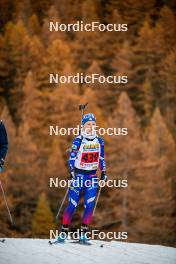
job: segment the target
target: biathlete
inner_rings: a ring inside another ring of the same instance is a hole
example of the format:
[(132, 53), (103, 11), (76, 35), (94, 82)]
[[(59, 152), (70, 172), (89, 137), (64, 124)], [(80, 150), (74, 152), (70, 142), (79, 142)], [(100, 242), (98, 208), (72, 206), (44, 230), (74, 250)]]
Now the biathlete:
[(58, 237), (58, 242), (64, 242), (67, 237), (72, 218), (76, 208), (77, 208), (81, 193), (82, 191), (84, 195), (84, 209), (81, 228), (82, 231), (79, 239), (83, 242), (87, 240), (86, 232), (87, 232), (92, 217), (93, 211), (95, 205), (96, 197), (98, 189), (98, 184), (97, 169), (99, 168), (101, 171), (101, 180), (107, 181), (106, 168), (104, 157), (104, 140), (98, 136), (97, 136), (95, 128), (96, 126), (96, 119), (93, 113), (89, 113), (82, 116), (82, 125), (81, 134), (74, 139), (72, 143), (72, 147), (69, 158), (69, 167), (71, 179), (71, 183), (68, 194), (68, 205), (65, 210), (63, 215), (61, 231)]

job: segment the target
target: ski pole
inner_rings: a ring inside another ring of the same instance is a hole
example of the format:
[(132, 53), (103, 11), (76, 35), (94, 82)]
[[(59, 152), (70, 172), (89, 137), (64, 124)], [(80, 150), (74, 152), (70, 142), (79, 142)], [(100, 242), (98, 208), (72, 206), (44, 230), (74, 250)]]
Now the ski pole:
[(82, 115), (83, 118), (85, 108), (87, 107), (88, 103), (88, 102), (85, 104), (83, 104), (79, 105), (79, 110), (81, 111)]
[(65, 194), (63, 199), (58, 210), (58, 212), (56, 216), (56, 222), (57, 222), (61, 211), (66, 198), (69, 190), (69, 187), (68, 187)]
[(93, 215), (94, 217), (96, 209), (98, 202), (101, 191), (102, 187), (100, 187), (98, 193), (97, 197), (93, 211), (92, 217)]
[[(82, 117), (81, 119), (81, 121), (84, 115), (84, 111), (88, 104), (88, 101), (87, 103), (79, 105), (79, 109), (81, 112)], [(81, 128), (82, 126), (82, 121), (81, 123)]]
[(0, 184), (3, 196), (4, 200), (8, 213), (11, 224), (13, 225), (13, 221), (12, 216), (10, 212), (10, 211), (6, 198), (4, 190), (0, 179)]

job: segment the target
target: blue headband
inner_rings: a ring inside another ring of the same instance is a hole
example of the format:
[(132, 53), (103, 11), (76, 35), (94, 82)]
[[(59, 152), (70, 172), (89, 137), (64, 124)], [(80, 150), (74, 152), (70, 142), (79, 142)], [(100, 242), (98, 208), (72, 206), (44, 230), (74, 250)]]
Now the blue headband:
[(93, 113), (87, 113), (89, 114), (85, 114), (82, 119), (82, 124), (83, 126), (86, 122), (90, 121), (92, 121), (96, 122), (96, 119)]

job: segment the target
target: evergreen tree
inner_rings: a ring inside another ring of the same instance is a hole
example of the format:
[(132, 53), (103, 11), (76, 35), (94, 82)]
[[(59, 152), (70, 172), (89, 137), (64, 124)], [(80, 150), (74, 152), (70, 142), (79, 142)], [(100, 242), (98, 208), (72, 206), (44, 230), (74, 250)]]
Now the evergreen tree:
[(176, 67), (176, 53), (171, 51), (169, 55), (163, 60), (162, 65), (160, 69), (160, 74), (159, 74), (161, 82), (163, 92), (160, 103), (161, 110), (165, 117), (165, 120), (169, 128), (173, 132), (174, 138), (176, 134), (175, 127), (175, 123), (176, 111), (175, 107), (176, 93), (176, 75), (175, 71)]
[(34, 1), (36, 0), (31, 0), (31, 4), (32, 8), (34, 11), (34, 13), (36, 13), (39, 19), (40, 23), (41, 23), (44, 17), (46, 16), (47, 12), (50, 7), (52, 3), (52, 1), (50, 0), (42, 0)]
[(153, 112), (155, 105), (154, 96), (152, 86), (150, 80), (149, 82), (149, 78), (148, 77), (142, 85), (140, 91), (139, 102), (139, 106), (141, 103), (141, 109), (143, 109), (142, 121), (142, 125), (144, 125), (148, 124), (149, 121)]
[[(7, 101), (10, 109), (10, 112), (13, 113), (13, 118), (18, 126), (20, 122), (18, 110), (21, 105), (22, 99), (22, 87), (24, 83), (24, 79), (28, 69), (29, 65), (26, 65), (24, 58), (24, 54), (26, 53), (26, 40), (27, 34), (26, 30), (22, 21), (18, 21), (17, 24), (8, 23), (6, 29), (4, 40), (3, 52), (4, 52), (4, 63), (6, 67), (6, 74), (3, 79), (2, 85), (6, 90)], [(17, 94), (19, 100), (16, 100)]]
[(33, 237), (42, 238), (47, 238), (49, 235), (49, 231), (54, 229), (54, 221), (53, 216), (48, 203), (45, 193), (41, 193), (39, 197), (39, 198), (35, 213), (34, 214), (32, 222), (32, 231)]
[(53, 42), (51, 41), (57, 40), (55, 39), (62, 40), (67, 40), (67, 36), (66, 32), (56, 31), (50, 31), (49, 22), (57, 23), (61, 24), (61, 20), (57, 11), (55, 7), (56, 6), (51, 6), (45, 19), (42, 27), (42, 38), (44, 42), (47, 46)]
[(35, 35), (39, 36), (40, 32), (41, 34), (41, 29), (40, 24), (38, 20), (38, 17), (34, 14), (30, 16), (28, 22), (28, 28), (29, 32), (31, 35)]
[(159, 157), (167, 155), (169, 155), (174, 152), (175, 146), (175, 144), (173, 138), (166, 125), (160, 112), (159, 108), (156, 108), (156, 109), (151, 120), (151, 123), (148, 130), (148, 136), (149, 144), (150, 148), (155, 155)]
[[(118, 134), (111, 136), (108, 142), (107, 156), (108, 166), (108, 173), (113, 179), (120, 180), (124, 180), (128, 181), (128, 188), (120, 189), (118, 196), (118, 198), (112, 194), (108, 194), (111, 196), (112, 195), (112, 200), (118, 204), (118, 211), (116, 214), (116, 219), (120, 218), (122, 223), (122, 227), (131, 232), (131, 227), (130, 222), (132, 218), (132, 211), (130, 209), (132, 205), (130, 201), (135, 199), (135, 187), (137, 179), (136, 178), (135, 171), (140, 165), (141, 159), (145, 158), (144, 157), (145, 150), (140, 131), (139, 121), (135, 111), (129, 98), (127, 94), (123, 92), (118, 99), (118, 103), (113, 115), (109, 118), (108, 122), (108, 126), (112, 127), (117, 129)], [(127, 129), (127, 135), (123, 135), (118, 131), (123, 128)], [(113, 192), (118, 192), (115, 188)]]
[(161, 47), (165, 50), (166, 53), (170, 52), (171, 48), (172, 50), (174, 45), (175, 47), (176, 29), (176, 22), (174, 14), (172, 10), (165, 5), (161, 8), (158, 21), (156, 26), (160, 26), (161, 27), (160, 32), (161, 36), (163, 39), (162, 43), (165, 44)]
[(96, 2), (92, 0), (85, 0), (82, 4), (82, 20), (88, 23), (89, 22), (95, 21), (99, 21), (97, 13)]

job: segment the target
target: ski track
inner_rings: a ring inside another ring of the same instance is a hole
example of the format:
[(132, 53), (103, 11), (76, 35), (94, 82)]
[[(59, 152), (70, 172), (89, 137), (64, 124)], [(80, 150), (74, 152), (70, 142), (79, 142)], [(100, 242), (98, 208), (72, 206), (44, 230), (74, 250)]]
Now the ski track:
[[(156, 245), (152, 245), (133, 243), (110, 241), (112, 242), (97, 241), (93, 241), (91, 246), (82, 245), (71, 243), (68, 241), (64, 244), (49, 245), (48, 240), (44, 239), (15, 239), (7, 238), (5, 243), (0, 243), (0, 264), (61, 264), (59, 263), (68, 264), (77, 264), (82, 263), (87, 264), (98, 263), (102, 264), (106, 263), (111, 264), (176, 264), (176, 248), (162, 246)], [(104, 247), (100, 247), (101, 244)]]

